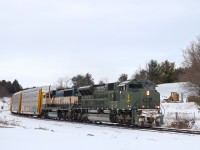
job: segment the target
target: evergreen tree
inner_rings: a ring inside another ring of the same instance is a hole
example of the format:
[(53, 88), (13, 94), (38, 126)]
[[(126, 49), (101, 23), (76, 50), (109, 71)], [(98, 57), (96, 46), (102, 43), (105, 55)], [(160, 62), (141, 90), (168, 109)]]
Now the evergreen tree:
[(172, 82), (186, 81), (185, 79), (184, 81), (184, 77), (185, 69), (181, 67), (177, 68), (175, 68), (174, 75), (173, 79), (174, 77), (174, 81)]
[(91, 74), (87, 73), (85, 76), (85, 85), (93, 85), (94, 83), (94, 79), (93, 79)]
[(122, 82), (127, 80), (128, 79), (128, 75), (126, 74), (121, 74), (119, 78), (118, 79), (119, 82)]
[(9, 90), (10, 93), (12, 94), (17, 92), (21, 90), (22, 90), (22, 86), (20, 85), (16, 79), (15, 79), (12, 84)]
[(159, 83), (160, 81), (159, 82), (160, 72), (160, 66), (156, 60), (150, 60), (150, 61), (147, 65), (147, 77), (149, 80), (154, 82), (155, 83)]
[(83, 86), (92, 85), (94, 84), (94, 80), (93, 82), (94, 79), (93, 79), (91, 74), (88, 73), (84, 76), (79, 74), (76, 76), (72, 77), (72, 81), (74, 85), (75, 86), (79, 87)]
[(157, 84), (164, 83), (170, 83), (180, 81), (180, 78), (181, 80), (185, 69), (181, 68), (175, 68), (175, 63), (170, 62), (167, 60), (163, 62), (159, 63), (155, 60), (151, 60), (147, 65), (146, 69), (139, 69), (139, 71), (136, 71), (134, 75), (133, 74), (133, 79), (140, 79), (138, 80), (146, 79), (151, 81)]
[(160, 77), (160, 82), (163, 83), (170, 83), (174, 82), (175, 65), (175, 63), (171, 63), (167, 60), (163, 62), (162, 62), (160, 66), (160, 75), (159, 79)]
[(143, 69), (141, 70), (138, 72), (137, 72), (133, 75), (133, 79), (140, 80), (146, 80), (147, 78), (147, 71)]
[(5, 90), (9, 91), (11, 84), (11, 82), (9, 81), (3, 80), (1, 81), (0, 82), (0, 86), (5, 88)]
[(9, 90), (11, 86), (11, 82), (9, 81), (4, 80), (0, 81), (0, 97), (3, 97), (10, 96), (10, 94)]

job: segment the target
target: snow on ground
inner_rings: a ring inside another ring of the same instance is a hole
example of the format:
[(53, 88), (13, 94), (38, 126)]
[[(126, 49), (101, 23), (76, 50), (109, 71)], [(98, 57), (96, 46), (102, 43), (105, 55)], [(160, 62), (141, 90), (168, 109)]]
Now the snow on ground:
[(10, 105), (10, 98), (4, 97), (6, 98), (1, 98), (0, 101), (0, 111), (7, 110), (9, 109)]
[[(200, 150), (199, 138), (200, 140), (200, 135), (190, 135), (184, 134), (170, 133), (162, 132), (164, 133), (149, 131), (142, 131), (127, 129), (108, 127), (99, 126), (83, 124), (76, 123), (52, 120), (37, 120), (39, 119), (20, 117), (11, 115), (9, 111), (9, 98), (0, 99), (0, 107), (4, 106), (3, 110), (0, 110), (0, 137), (1, 149), (11, 150), (16, 149), (26, 150), (45, 149), (51, 150), (68, 149), (72, 149), (103, 150), (101, 149), (108, 150), (106, 149), (119, 150), (148, 149), (161, 150), (177, 149), (186, 150), (191, 149), (196, 150)], [(200, 129), (200, 124), (199, 122), (200, 118), (200, 114), (197, 106), (193, 103), (162, 103), (163, 111), (165, 111), (165, 121), (168, 122), (172, 120), (172, 118), (176, 112), (184, 114), (183, 113), (191, 114), (192, 117), (195, 112), (195, 125), (197, 127), (192, 129)], [(167, 95), (167, 92), (171, 93), (172, 92), (182, 91), (176, 86), (179, 84), (169, 85), (163, 86), (165, 85), (159, 86), (157, 90), (163, 95)], [(177, 91), (175, 91), (175, 87), (177, 87)]]
[(162, 112), (164, 113), (164, 117), (165, 125), (163, 126), (169, 126), (172, 122), (177, 120), (178, 119), (186, 119), (193, 123), (195, 123), (191, 125), (191, 129), (196, 130), (200, 130), (200, 109), (195, 103), (191, 102), (192, 103), (187, 103), (186, 100), (189, 95), (194, 95), (194, 93), (186, 91), (188, 90), (184, 88), (184, 84), (185, 86), (186, 82), (181, 82), (179, 83), (175, 83), (161, 84), (156, 88), (160, 95), (161, 102), (163, 101), (163, 99), (169, 98), (169, 97), (171, 94), (171, 92), (175, 92), (179, 93), (179, 95), (183, 94), (183, 103), (161, 103), (161, 104)]
[(170, 126), (172, 122), (174, 122), (178, 120), (188, 120), (190, 123), (189, 128), (193, 130), (200, 130), (200, 110), (198, 106), (195, 103), (191, 102), (189, 103), (161, 103), (162, 108), (164, 115), (164, 120), (165, 124), (162, 126), (167, 127), (169, 127)]
[(161, 100), (169, 98), (171, 94), (171, 92), (176, 92), (180, 95), (179, 96), (181, 100), (181, 92), (183, 95), (183, 101), (186, 102), (187, 97), (190, 95), (194, 95), (193, 93), (188, 91), (185, 87), (185, 84), (187, 84), (187, 82), (181, 82), (177, 83), (173, 83), (161, 84), (157, 85), (156, 89), (160, 94), (160, 96)]
[(190, 135), (170, 133), (149, 132), (145, 131), (141, 131), (126, 129), (121, 129), (109, 127), (101, 127), (93, 125), (89, 125), (59, 121), (49, 120), (38, 120), (31, 118), (26, 118), (22, 117), (12, 116), (9, 111), (4, 111), (0, 113), (0, 118), (9, 122), (15, 122), (16, 126), (13, 128), (0, 128), (0, 135), (1, 149), (5, 149), (9, 150), (13, 149), (30, 150), (40, 149), (44, 148), (49, 150), (62, 149), (82, 149), (93, 150), (91, 149), (100, 150), (104, 149), (123, 150), (130, 150), (138, 148), (145, 149), (166, 150), (170, 149), (174, 149), (189, 150), (187, 149), (199, 150), (199, 140), (200, 136), (196, 135)]

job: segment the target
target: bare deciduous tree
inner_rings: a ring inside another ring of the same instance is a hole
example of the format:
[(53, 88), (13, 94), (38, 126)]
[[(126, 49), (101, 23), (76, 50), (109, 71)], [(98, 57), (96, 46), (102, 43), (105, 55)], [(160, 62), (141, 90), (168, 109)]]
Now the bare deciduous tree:
[(183, 55), (184, 59), (183, 64), (185, 68), (185, 75), (183, 76), (183, 80), (188, 81), (187, 88), (194, 91), (200, 96), (200, 37), (196, 39), (198, 40), (196, 41), (191, 42), (189, 46), (185, 49), (183, 51)]
[(98, 83), (100, 85), (107, 84), (108, 82), (108, 78), (106, 77), (102, 77)]
[(61, 89), (68, 88), (72, 87), (73, 84), (71, 78), (70, 79), (67, 75), (66, 77), (60, 77), (57, 81), (55, 85), (58, 89)]
[(0, 98), (4, 97), (9, 96), (9, 94), (8, 90), (4, 87), (0, 85)]
[(58, 89), (63, 89), (64, 87), (64, 78), (60, 77), (57, 81), (56, 84), (55, 84)]

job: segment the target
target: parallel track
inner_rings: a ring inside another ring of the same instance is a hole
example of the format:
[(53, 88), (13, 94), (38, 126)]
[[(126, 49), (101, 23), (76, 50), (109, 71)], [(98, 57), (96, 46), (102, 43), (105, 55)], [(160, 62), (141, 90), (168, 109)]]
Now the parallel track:
[[(51, 119), (43, 118), (31, 117), (23, 116), (19, 116), (21, 117), (29, 118), (32, 119), (36, 119), (48, 121), (53, 121), (66, 122), (78, 124), (84, 124), (98, 126), (107, 127), (123, 129), (127, 129), (143, 131), (157, 132), (164, 133), (174, 133), (185, 134), (196, 135), (200, 135), (200, 130), (194, 130), (182, 129), (168, 128), (160, 127), (148, 128), (144, 128), (132, 126), (123, 125), (104, 123), (99, 123), (83, 122), (71, 121), (65, 120)], [(18, 116), (20, 115), (16, 115)]]

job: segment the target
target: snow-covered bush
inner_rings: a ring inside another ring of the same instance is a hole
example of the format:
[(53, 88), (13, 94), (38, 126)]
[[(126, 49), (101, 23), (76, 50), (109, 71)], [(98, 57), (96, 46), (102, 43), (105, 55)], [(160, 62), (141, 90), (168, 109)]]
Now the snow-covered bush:
[(181, 129), (191, 129), (195, 123), (195, 114), (191, 113), (186, 113), (180, 112), (182, 113), (178, 112), (180, 113), (176, 112), (170, 112), (172, 113), (167, 113), (167, 115), (165, 117), (165, 124), (167, 127)]

